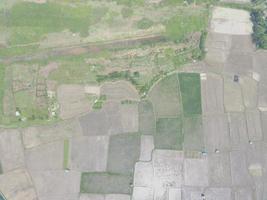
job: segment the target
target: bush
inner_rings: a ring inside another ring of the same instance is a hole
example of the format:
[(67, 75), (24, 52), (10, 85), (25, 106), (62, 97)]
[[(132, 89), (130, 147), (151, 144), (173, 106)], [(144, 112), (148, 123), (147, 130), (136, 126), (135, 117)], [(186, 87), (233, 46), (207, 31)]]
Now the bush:
[(257, 47), (267, 49), (267, 18), (265, 15), (263, 10), (256, 9), (251, 12), (251, 19), (253, 23), (253, 35), (252, 33), (253, 40), (255, 43)]
[(124, 18), (128, 18), (132, 16), (133, 14), (133, 10), (131, 8), (125, 7), (123, 9), (122, 7), (121, 13), (123, 17)]
[(151, 20), (146, 18), (143, 18), (137, 22), (137, 28), (140, 29), (146, 29), (150, 28), (153, 24), (153, 20), (152, 22)]
[(179, 14), (175, 16), (168, 21), (166, 25), (166, 34), (168, 38), (176, 42), (180, 42), (182, 41), (192, 33), (204, 30), (207, 25), (208, 21), (208, 17), (207, 13), (197, 13), (189, 15), (188, 16), (185, 12), (184, 14)]

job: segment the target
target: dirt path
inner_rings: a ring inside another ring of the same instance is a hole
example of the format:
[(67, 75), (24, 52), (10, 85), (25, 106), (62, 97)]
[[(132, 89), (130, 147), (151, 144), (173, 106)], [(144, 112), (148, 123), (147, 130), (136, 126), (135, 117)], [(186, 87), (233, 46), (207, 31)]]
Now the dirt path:
[(24, 61), (29, 61), (41, 59), (46, 59), (50, 57), (60, 56), (73, 55), (78, 55), (86, 53), (95, 53), (108, 49), (108, 50), (112, 49), (116, 49), (132, 47), (142, 44), (150, 43), (153, 42), (157, 42), (166, 41), (165, 37), (161, 35), (146, 35), (148, 36), (144, 36), (126, 39), (120, 40), (115, 40), (106, 42), (88, 43), (78, 45), (61, 47), (49, 49), (42, 52), (39, 52), (34, 54), (30, 54), (6, 58), (0, 59), (0, 63), (1, 62), (8, 64), (15, 62)]

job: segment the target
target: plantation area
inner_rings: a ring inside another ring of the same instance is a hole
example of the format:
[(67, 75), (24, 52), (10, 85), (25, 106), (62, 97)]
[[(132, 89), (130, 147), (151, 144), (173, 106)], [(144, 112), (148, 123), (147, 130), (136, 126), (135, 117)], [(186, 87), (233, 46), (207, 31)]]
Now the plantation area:
[[(177, 0), (148, 1), (142, 0), (130, 1), (126, 0), (102, 1), (79, 1), (63, 0), (41, 1), (37, 3), (33, 1), (15, 1), (3, 1), (0, 7), (0, 62), (4, 61), (1, 75), (4, 77), (0, 96), (3, 103), (2, 122), (7, 125), (37, 124), (43, 121), (49, 123), (72, 116), (70, 110), (74, 108), (78, 114), (92, 109), (97, 110), (102, 108), (108, 98), (95, 93), (83, 93), (83, 88), (87, 85), (94, 87), (100, 87), (107, 82), (122, 80), (130, 82), (137, 90), (141, 97), (145, 98), (151, 87), (159, 80), (174, 71), (181, 69), (184, 64), (203, 59), (205, 52), (205, 45), (206, 31), (209, 20), (210, 5), (214, 1), (183, 1)], [(67, 94), (77, 93), (77, 99), (71, 99)], [(78, 101), (84, 102), (79, 106)], [(66, 97), (70, 101), (64, 101)]]

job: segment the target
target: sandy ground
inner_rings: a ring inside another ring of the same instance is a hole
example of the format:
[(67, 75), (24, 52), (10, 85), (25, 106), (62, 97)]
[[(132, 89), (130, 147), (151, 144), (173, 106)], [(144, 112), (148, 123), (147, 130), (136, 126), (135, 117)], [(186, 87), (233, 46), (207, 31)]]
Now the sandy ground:
[(58, 87), (57, 92), (57, 97), (60, 107), (60, 116), (62, 119), (66, 119), (74, 117), (83, 113), (89, 112), (91, 110), (91, 106), (90, 102), (86, 97), (84, 89), (85, 88), (81, 85), (62, 85)]
[(49, 74), (54, 71), (58, 68), (58, 64), (54, 62), (50, 63), (46, 66), (44, 67), (43, 67), (39, 70), (39, 74), (44, 77), (47, 78), (48, 78)]
[(250, 35), (252, 32), (252, 22), (250, 21), (250, 17), (249, 12), (243, 10), (231, 9), (229, 8), (215, 7), (213, 12), (211, 24), (211, 31), (213, 32), (226, 34), (237, 35)]

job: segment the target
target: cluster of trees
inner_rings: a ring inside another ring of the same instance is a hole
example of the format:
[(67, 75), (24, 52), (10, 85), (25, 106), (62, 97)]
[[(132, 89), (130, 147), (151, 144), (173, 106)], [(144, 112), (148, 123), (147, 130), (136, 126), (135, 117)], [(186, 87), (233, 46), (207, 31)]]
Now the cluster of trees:
[[(264, 11), (265, 10), (259, 9), (253, 9), (251, 13), (251, 19), (253, 23), (253, 39), (256, 44), (257, 47), (267, 49), (267, 17)], [(258, 0), (254, 0), (256, 1)]]
[(97, 81), (100, 83), (106, 81), (112, 81), (119, 80), (123, 79), (129, 81), (134, 85), (138, 85), (137, 84), (136, 78), (139, 78), (140, 75), (138, 71), (131, 73), (130, 70), (125, 70), (127, 71), (115, 71), (110, 73), (106, 75), (97, 75)]

